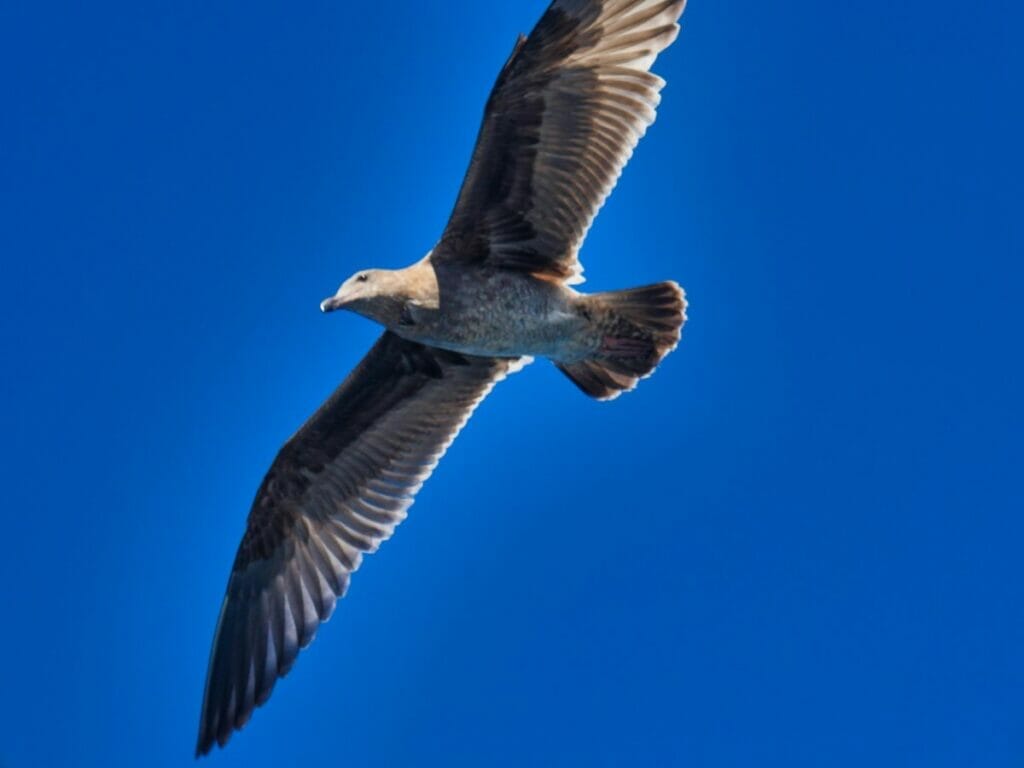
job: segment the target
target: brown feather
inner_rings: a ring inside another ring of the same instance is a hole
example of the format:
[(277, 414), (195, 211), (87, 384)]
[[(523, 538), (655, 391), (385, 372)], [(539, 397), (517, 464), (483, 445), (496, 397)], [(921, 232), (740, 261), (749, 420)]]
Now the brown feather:
[(526, 39), (520, 38), (491, 91), (471, 162), (447, 227), (431, 258), (437, 262), (476, 263), (516, 270), (571, 283), (582, 280), (577, 252), (592, 222), (655, 113), (664, 81), (648, 72), (657, 54), (674, 40), (685, 0), (603, 0), (555, 0)]
[(373, 552), (403, 518), (418, 489), (478, 403), (518, 361), (467, 356), (421, 345), (386, 332), (352, 373), (280, 451), (258, 491), (232, 570), (212, 647), (196, 754), (206, 754), (215, 742), (222, 745), (269, 696), (277, 678), (287, 673), (301, 648), (311, 642), (320, 623), (328, 619), (364, 552)]

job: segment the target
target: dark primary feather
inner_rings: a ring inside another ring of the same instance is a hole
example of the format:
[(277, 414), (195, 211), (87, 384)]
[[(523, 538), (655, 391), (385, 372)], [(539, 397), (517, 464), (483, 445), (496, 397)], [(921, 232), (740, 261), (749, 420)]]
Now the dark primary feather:
[(212, 646), (196, 753), (206, 754), (216, 741), (222, 745), (269, 696), (277, 679), (287, 673), (301, 648), (312, 640), (319, 625), (331, 615), (336, 599), (345, 593), (351, 573), (358, 568), (363, 552), (373, 552), (403, 518), (417, 491), (477, 404), (516, 361), (466, 356), (416, 344), (387, 331), (339, 388), (281, 449), (257, 493), (233, 566)]
[(685, 0), (555, 0), (526, 39), (520, 38), (489, 96), (475, 150), (452, 215), (433, 257), (435, 261), (481, 262), (576, 282), (582, 279), (577, 253), (594, 217), (611, 190), (640, 138), (654, 119), (664, 81), (648, 71), (659, 53), (675, 39)]

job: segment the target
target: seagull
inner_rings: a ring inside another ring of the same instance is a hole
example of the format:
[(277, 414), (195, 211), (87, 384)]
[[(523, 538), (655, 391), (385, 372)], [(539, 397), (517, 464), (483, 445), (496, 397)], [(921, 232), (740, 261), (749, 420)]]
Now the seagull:
[(384, 325), (383, 335), (331, 396), (281, 448), (258, 490), (232, 568), (214, 635), (203, 698), (196, 756), (204, 755), (244, 726), (331, 614), (366, 552), (374, 552), (404, 518), (416, 494), (464, 424), (495, 384), (536, 357), (549, 358), (581, 391), (596, 399), (612, 399), (651, 373), (678, 342), (687, 304), (682, 289), (672, 281), (622, 291), (582, 294), (570, 287), (583, 281), (577, 253), (593, 220), (655, 114), (664, 81), (649, 71), (658, 54), (675, 40), (686, 0), (553, 0), (528, 37), (520, 35), (489, 96), (471, 162), (444, 232), (427, 256), (403, 270), (368, 269), (356, 273), (320, 306), (325, 313), (345, 308)]

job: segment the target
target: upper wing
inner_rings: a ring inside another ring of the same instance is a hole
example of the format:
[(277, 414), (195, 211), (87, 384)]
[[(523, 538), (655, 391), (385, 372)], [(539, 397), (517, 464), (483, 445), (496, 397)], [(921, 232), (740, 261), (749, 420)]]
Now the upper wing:
[(521, 38), (500, 74), (488, 100), (477, 143), (454, 210), (432, 259), (486, 263), (581, 283), (582, 279), (577, 253), (593, 219), (616, 182), (639, 139), (653, 121), (664, 81), (648, 71), (659, 53), (675, 39), (685, 0), (555, 0), (527, 38)]
[(317, 628), (330, 614), (365, 552), (373, 552), (403, 518), (417, 491), (479, 402), (520, 361), (465, 356), (413, 343), (387, 331), (338, 389), (281, 449), (257, 493), (233, 567), (211, 649), (196, 754), (208, 753), (215, 740), (223, 746), (234, 730), (244, 726), (254, 708), (267, 700), (278, 677), (288, 672), (299, 650), (312, 640)]

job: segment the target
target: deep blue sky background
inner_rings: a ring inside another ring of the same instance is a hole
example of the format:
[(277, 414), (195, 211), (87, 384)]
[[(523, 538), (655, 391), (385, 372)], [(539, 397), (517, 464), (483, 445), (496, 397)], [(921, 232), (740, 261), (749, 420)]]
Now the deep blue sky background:
[[(1021, 30), (1024, 14), (1014, 2), (777, 3), (692, 0), (680, 38), (655, 67), (669, 81), (660, 113), (583, 248), (589, 291), (677, 278), (693, 302), (683, 342), (655, 377), (612, 405), (589, 402), (548, 365), (538, 363), (499, 387), (466, 428), (394, 538), (364, 564), (346, 600), (267, 705), (210, 765), (1020, 765), (1024, 757), (1024, 621), (1021, 366)], [(189, 765), (210, 641), (225, 581), (254, 491), (278, 447), (362, 356), (379, 331), (356, 316), (320, 316), (317, 303), (358, 267), (403, 265), (425, 254), (442, 229), (467, 162), (485, 97), (518, 32), (528, 31), (547, 3), (93, 3), (6, 3), (0, 9), (0, 206), (3, 486), (0, 766)]]

